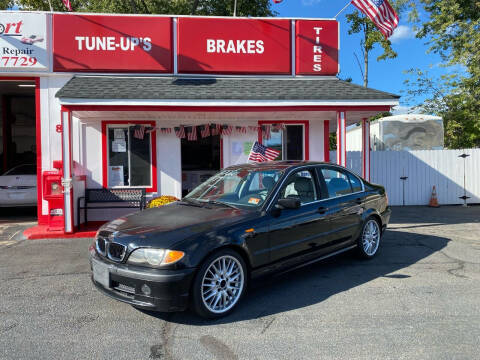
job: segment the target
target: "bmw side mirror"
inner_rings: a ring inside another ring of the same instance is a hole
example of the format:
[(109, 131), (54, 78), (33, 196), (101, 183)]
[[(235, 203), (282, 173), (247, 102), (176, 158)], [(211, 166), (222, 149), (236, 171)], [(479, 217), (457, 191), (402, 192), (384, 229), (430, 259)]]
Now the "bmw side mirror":
[(277, 203), (276, 207), (279, 209), (297, 209), (299, 208), (301, 204), (299, 199), (295, 198), (282, 198), (278, 200)]

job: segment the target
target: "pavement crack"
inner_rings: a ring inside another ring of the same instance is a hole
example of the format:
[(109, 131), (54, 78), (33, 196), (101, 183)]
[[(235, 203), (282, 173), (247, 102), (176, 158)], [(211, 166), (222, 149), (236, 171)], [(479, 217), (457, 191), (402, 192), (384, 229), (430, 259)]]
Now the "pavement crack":
[(269, 328), (274, 321), (275, 321), (276, 317), (273, 316), (269, 321), (267, 321), (261, 332), (261, 334), (264, 334)]

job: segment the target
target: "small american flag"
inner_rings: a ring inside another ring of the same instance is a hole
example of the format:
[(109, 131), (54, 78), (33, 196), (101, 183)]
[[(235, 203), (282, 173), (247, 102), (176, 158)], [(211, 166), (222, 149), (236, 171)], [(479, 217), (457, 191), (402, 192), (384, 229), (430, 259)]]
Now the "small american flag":
[(272, 131), (277, 132), (284, 129), (285, 127), (285, 125), (281, 123), (277, 124), (277, 123), (273, 124), (272, 123), (271, 130)]
[(269, 140), (271, 137), (271, 126), (269, 125), (262, 125), (262, 129), (263, 137), (264, 139)]
[(398, 16), (395, 11), (392, 7), (387, 0), (352, 0), (351, 3), (355, 6), (364, 14), (371, 19), (384, 36), (387, 38), (393, 34), (395, 28), (397, 27), (399, 20)]
[(236, 126), (235, 129), (238, 133), (242, 134), (246, 134), (247, 132), (246, 127), (244, 126)]
[(192, 127), (187, 127), (186, 131), (187, 133), (187, 139), (190, 141), (196, 141), (197, 139), (197, 131), (196, 126), (190, 126)]
[(201, 137), (204, 138), (210, 136), (210, 125), (208, 124), (204, 125), (201, 125), (200, 128)]
[(160, 132), (163, 134), (171, 134), (172, 131), (171, 128), (166, 128), (162, 127), (161, 129), (160, 127)]
[(260, 162), (273, 161), (279, 156), (280, 152), (271, 148), (269, 148), (261, 144), (256, 141), (252, 147), (251, 151), (250, 152), (248, 160), (251, 161), (256, 162)]
[(62, 0), (63, 3), (68, 10), (68, 11), (72, 11), (71, 3), (70, 0)]
[(248, 126), (248, 130), (252, 132), (258, 132), (258, 128), (260, 127), (257, 126)]
[(233, 126), (229, 125), (222, 125), (222, 129), (221, 131), (222, 135), (227, 135), (227, 136), (232, 134), (233, 128)]
[(220, 135), (220, 124), (210, 124), (211, 135), (213, 136), (218, 135)]
[(183, 139), (181, 138), (185, 138), (185, 131), (184, 126), (179, 126), (181, 127), (174, 127), (175, 134), (178, 138)]
[(138, 139), (143, 140), (145, 133), (145, 126), (143, 125), (138, 125), (134, 127), (134, 132), (133, 136)]

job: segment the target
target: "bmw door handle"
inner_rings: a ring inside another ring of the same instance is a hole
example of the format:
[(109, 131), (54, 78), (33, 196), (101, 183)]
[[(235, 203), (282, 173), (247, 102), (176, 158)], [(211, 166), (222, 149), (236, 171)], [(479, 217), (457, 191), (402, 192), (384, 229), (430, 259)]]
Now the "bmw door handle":
[(328, 211), (328, 208), (326, 207), (319, 207), (317, 211), (319, 212), (317, 213), (324, 214)]

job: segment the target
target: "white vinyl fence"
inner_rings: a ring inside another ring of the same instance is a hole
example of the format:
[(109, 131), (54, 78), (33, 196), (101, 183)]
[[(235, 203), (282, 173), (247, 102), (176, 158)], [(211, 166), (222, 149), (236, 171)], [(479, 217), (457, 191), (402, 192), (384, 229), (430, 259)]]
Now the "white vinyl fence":
[[(465, 163), (466, 193), (470, 198), (466, 203), (480, 203), (480, 149), (467, 149), (463, 150), (429, 150), (407, 151), (371, 151), (371, 182), (385, 186), (391, 205), (425, 205), (429, 203), (433, 186), (436, 186), (438, 200), (440, 204), (462, 204), (463, 200), (458, 198), (464, 194), (463, 188), (464, 178), (464, 161)], [(358, 174), (362, 174), (361, 152), (357, 151), (347, 152), (347, 167)], [(330, 159), (336, 159), (336, 152), (332, 151), (330, 155)], [(465, 154), (471, 155), (464, 159), (458, 156)], [(400, 177), (408, 177), (401, 181)]]

